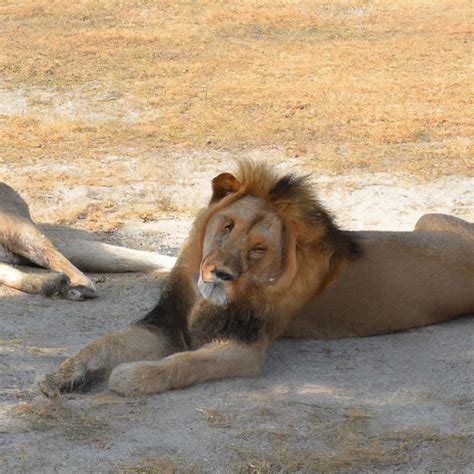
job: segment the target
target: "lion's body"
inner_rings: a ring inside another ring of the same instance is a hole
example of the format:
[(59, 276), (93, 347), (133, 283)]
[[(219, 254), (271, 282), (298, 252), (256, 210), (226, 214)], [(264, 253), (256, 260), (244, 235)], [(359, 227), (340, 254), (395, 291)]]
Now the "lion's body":
[(47, 296), (62, 295), (70, 299), (76, 300), (95, 296), (95, 284), (62, 255), (32, 221), (28, 206), (18, 193), (4, 183), (0, 183), (0, 244), (4, 258), (10, 263), (24, 263), (29, 262), (52, 270), (56, 273), (38, 274), (26, 273), (6, 263), (0, 261), (0, 283), (27, 292), (43, 294)]
[(236, 178), (226, 172), (213, 179), (213, 194), (209, 206), (199, 214), (156, 307), (141, 320), (124, 330), (107, 335), (87, 345), (76, 355), (66, 360), (57, 372), (46, 377), (39, 385), (45, 394), (52, 394), (86, 385), (99, 376), (110, 377), (109, 385), (112, 390), (125, 395), (150, 394), (222, 377), (257, 375), (262, 366), (266, 348), (271, 341), (285, 336), (329, 338), (380, 334), (443, 321), (474, 310), (472, 291), (474, 240), (469, 223), (460, 224), (466, 231), (465, 237), (451, 232), (450, 219), (439, 229), (447, 232), (430, 232), (426, 221), (422, 231), (411, 233), (350, 233), (341, 231), (314, 196), (306, 180), (290, 175), (279, 177), (268, 166), (252, 163), (243, 163)]
[[(156, 255), (151, 253), (122, 248), (70, 236), (71, 231), (52, 232), (55, 243), (32, 220), (28, 206), (21, 196), (9, 186), (0, 182), (0, 283), (22, 291), (50, 296), (60, 296), (73, 300), (95, 297), (95, 284), (81, 271), (110, 272), (143, 271), (169, 269), (169, 257)], [(29, 271), (23, 267), (19, 268), (12, 265), (35, 265), (52, 270), (47, 272)]]
[[(343, 268), (337, 279), (323, 294), (311, 299), (294, 319), (285, 333), (285, 337), (332, 339), (348, 337), (380, 335), (441, 322), (463, 315), (474, 313), (474, 228), (470, 238), (459, 235), (453, 225), (454, 232), (425, 231), (419, 232), (358, 232), (354, 234), (364, 253), (363, 257)], [(431, 221), (434, 228), (444, 216), (433, 216)]]

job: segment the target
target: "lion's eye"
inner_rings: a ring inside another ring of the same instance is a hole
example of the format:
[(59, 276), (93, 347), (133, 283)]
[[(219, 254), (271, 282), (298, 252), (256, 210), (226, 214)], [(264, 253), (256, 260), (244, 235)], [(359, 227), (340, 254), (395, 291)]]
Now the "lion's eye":
[(225, 229), (226, 233), (230, 233), (233, 229), (234, 227), (234, 223), (232, 222), (227, 223), (224, 227), (224, 231)]
[(250, 259), (257, 259), (261, 258), (265, 255), (266, 249), (266, 248), (260, 246), (256, 246), (249, 250), (248, 255)]

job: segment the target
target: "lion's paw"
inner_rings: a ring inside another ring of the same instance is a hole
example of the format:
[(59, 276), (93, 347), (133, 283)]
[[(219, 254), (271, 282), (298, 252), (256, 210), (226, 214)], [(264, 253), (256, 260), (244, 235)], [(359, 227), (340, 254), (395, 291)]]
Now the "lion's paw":
[(115, 368), (112, 373), (109, 382), (109, 389), (122, 396), (140, 396), (160, 393), (170, 388), (170, 375), (167, 363), (162, 361), (158, 362), (141, 361), (122, 364)]
[(38, 380), (36, 384), (40, 392), (49, 398), (55, 398), (59, 396), (61, 392), (60, 388), (61, 384), (57, 379), (55, 374), (48, 374)]
[(69, 300), (74, 301), (82, 301), (86, 299), (92, 299), (97, 297), (97, 293), (95, 287), (80, 285), (76, 286), (71, 286), (67, 288), (64, 292), (64, 297)]
[(67, 358), (60, 367), (57, 372), (52, 373), (45, 376), (37, 382), (38, 389), (46, 396), (50, 398), (58, 396), (61, 393), (77, 391), (86, 391), (93, 385), (104, 380), (106, 376), (106, 370), (102, 368), (93, 367), (91, 361), (84, 360), (78, 356)]
[(44, 282), (41, 287), (41, 294), (47, 297), (61, 297), (67, 290), (69, 288), (70, 280), (64, 273), (58, 272), (51, 272), (48, 276)]

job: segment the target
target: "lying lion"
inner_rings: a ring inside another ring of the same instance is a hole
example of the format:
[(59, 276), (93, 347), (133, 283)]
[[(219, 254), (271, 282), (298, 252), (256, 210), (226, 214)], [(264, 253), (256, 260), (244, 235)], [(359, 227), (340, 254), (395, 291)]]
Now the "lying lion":
[(199, 213), (189, 237), (170, 275), (160, 300), (155, 308), (141, 320), (123, 329), (104, 336), (90, 343), (40, 382), (40, 388), (47, 395), (82, 388), (109, 377), (109, 389), (123, 395), (141, 395), (157, 393), (219, 378), (257, 375), (262, 368), (266, 349), (273, 340), (283, 337), (335, 338), (381, 334), (444, 321), (474, 311), (474, 226), (458, 219), (442, 216), (421, 218), (414, 232), (342, 232), (315, 198), (305, 178), (289, 175), (278, 177), (268, 165), (245, 162), (240, 164), (236, 178), (227, 172), (218, 176), (212, 182), (213, 194), (208, 207)]
[[(107, 272), (116, 272), (162, 270), (169, 270), (171, 257), (109, 245), (98, 242), (71, 237), (67, 231), (56, 235), (56, 246), (32, 220), (28, 206), (21, 196), (7, 184), (0, 182), (0, 283), (25, 292), (47, 296), (55, 296), (77, 301), (96, 297), (96, 288), (94, 282), (81, 271), (78, 266), (84, 271)], [(31, 264), (51, 270), (47, 272), (30, 272), (22, 266)], [(21, 269), (13, 265), (22, 265)]]

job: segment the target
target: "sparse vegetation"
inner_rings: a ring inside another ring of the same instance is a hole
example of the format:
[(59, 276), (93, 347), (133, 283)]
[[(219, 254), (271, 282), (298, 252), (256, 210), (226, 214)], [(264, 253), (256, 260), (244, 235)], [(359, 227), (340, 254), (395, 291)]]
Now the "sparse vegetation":
[[(225, 150), (237, 155), (256, 149), (277, 149), (282, 157), (298, 157), (307, 168), (348, 173), (358, 170), (377, 171), (408, 171), (426, 178), (440, 175), (473, 173), (469, 166), (471, 125), (469, 108), (470, 84), (470, 2), (450, 0), (441, 3), (353, 0), (349, 1), (281, 2), (155, 2), (147, 0), (55, 2), (27, 0), (0, 5), (1, 50), (0, 65), (1, 80), (0, 139), (1, 172), (16, 188), (28, 191), (32, 206), (44, 207), (44, 192), (57, 186), (111, 186), (147, 182), (175, 185), (183, 180), (176, 158), (198, 152), (215, 161)], [(104, 221), (125, 219), (133, 207), (126, 202), (119, 210), (100, 208), (96, 216)], [(167, 191), (157, 191), (154, 197), (163, 204), (172, 199)], [(158, 213), (181, 207), (170, 201)], [(207, 165), (199, 155), (194, 161), (197, 168)], [(87, 219), (81, 226), (95, 227)]]
[(186, 464), (178, 455), (172, 454), (163, 454), (154, 458), (141, 458), (133, 461), (129, 461), (121, 464), (109, 472), (116, 472), (122, 474), (153, 474), (157, 473), (176, 474), (190, 474), (198, 472), (195, 468)]
[(416, 464), (417, 452), (420, 448), (432, 450), (433, 456), (432, 469), (436, 470), (438, 460), (441, 454), (444, 463), (452, 469), (462, 471), (469, 468), (470, 463), (469, 446), (474, 441), (472, 434), (444, 434), (431, 430), (399, 431), (395, 432), (387, 431), (376, 436), (368, 434), (367, 423), (371, 415), (363, 408), (348, 408), (342, 421), (333, 429), (321, 430), (319, 426), (315, 426), (313, 436), (325, 439), (331, 449), (323, 450), (316, 449), (306, 450), (291, 448), (287, 440), (288, 433), (283, 433), (278, 443), (265, 453), (247, 453), (247, 461), (239, 466), (239, 472), (253, 474), (271, 474), (289, 472), (371, 472), (383, 470), (405, 469)]
[(61, 400), (49, 401), (44, 401), (24, 402), (12, 407), (11, 412), (28, 430), (40, 432), (45, 432), (59, 429), (65, 438), (72, 441), (84, 443), (92, 443), (101, 446), (105, 445), (107, 438), (107, 425), (93, 416), (85, 412), (80, 413), (75, 411), (63, 404)]
[(233, 422), (233, 417), (228, 413), (220, 411), (214, 408), (209, 408), (205, 409), (197, 409), (198, 412), (203, 414), (207, 422), (210, 427), (219, 428), (226, 428), (231, 426)]

